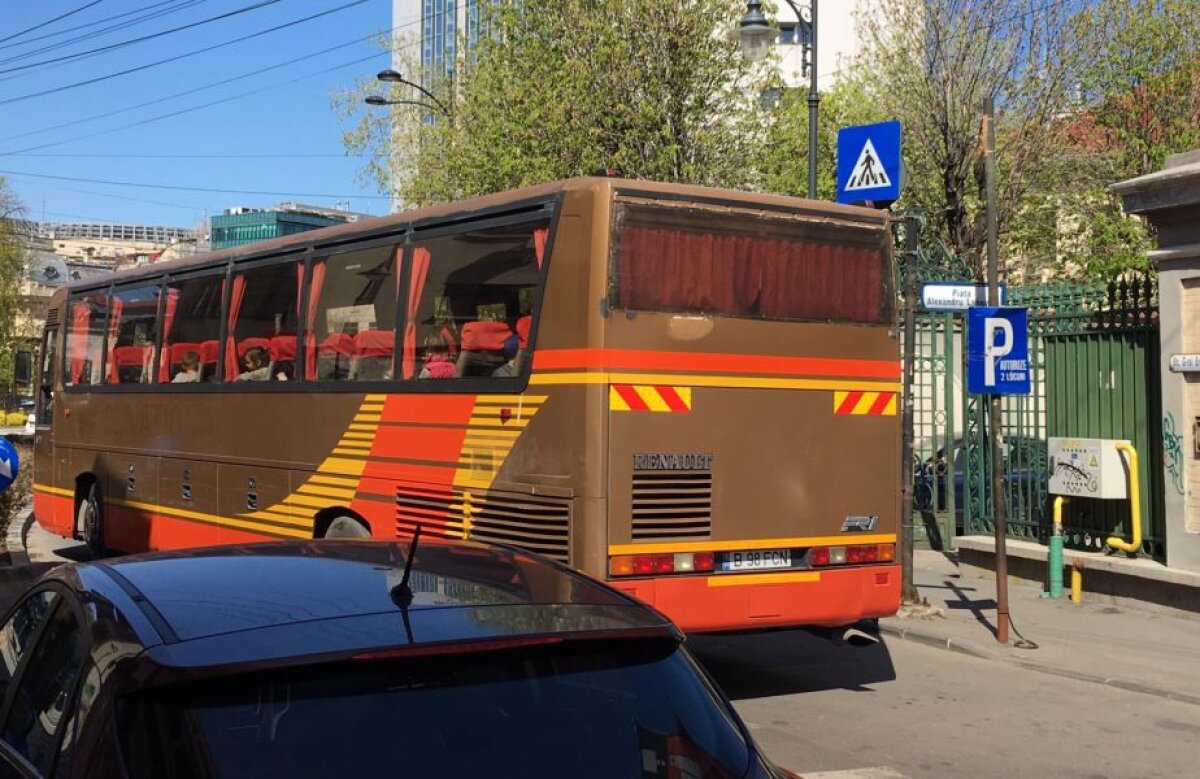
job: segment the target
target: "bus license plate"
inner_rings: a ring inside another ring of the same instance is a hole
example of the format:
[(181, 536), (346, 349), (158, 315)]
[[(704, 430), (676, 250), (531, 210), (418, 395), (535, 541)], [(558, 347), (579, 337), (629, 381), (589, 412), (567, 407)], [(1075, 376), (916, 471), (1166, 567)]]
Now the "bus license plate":
[(790, 568), (792, 564), (791, 549), (778, 549), (774, 550), (759, 550), (727, 553), (721, 570), (732, 571), (759, 570), (785, 568)]

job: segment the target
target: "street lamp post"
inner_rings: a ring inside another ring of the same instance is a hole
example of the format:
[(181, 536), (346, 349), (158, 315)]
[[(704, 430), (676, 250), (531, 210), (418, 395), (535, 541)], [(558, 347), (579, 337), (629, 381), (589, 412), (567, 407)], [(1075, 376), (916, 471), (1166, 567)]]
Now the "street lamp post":
[(415, 89), (427, 98), (429, 102), (406, 100), (393, 100), (373, 95), (366, 98), (365, 102), (370, 105), (379, 106), (402, 105), (413, 105), (422, 106), (440, 113), (448, 119), (453, 119), (453, 111), (425, 87), (406, 79), (398, 71), (387, 69), (378, 73), (376, 78), (381, 82), (403, 84)]
[[(818, 0), (809, 0), (808, 8), (801, 8), (792, 0), (785, 0), (798, 18), (798, 31), (801, 35), (803, 61), (809, 78), (809, 90), (807, 101), (809, 111), (808, 166), (808, 197), (814, 200), (817, 196), (817, 169), (816, 164), (817, 148), (818, 111), (820, 99), (817, 89), (817, 22)], [(751, 60), (758, 61), (765, 57), (776, 32), (762, 12), (760, 0), (747, 0), (746, 11), (739, 25), (739, 37), (743, 52)]]

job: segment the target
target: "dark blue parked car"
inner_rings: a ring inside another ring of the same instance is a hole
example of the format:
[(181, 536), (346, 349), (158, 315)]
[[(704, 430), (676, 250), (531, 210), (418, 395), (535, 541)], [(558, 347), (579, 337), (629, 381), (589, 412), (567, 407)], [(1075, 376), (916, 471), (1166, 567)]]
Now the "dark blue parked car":
[[(1006, 437), (1002, 444), (1006, 471), (1005, 482), (1013, 498), (1020, 497), (1024, 506), (1039, 501), (1045, 494), (1048, 475), (1047, 462), (1047, 444), (1045, 440), (1029, 437)], [(943, 512), (947, 510), (948, 472), (949, 464), (944, 447), (940, 447), (935, 455), (918, 464), (914, 473), (913, 496), (915, 510), (924, 513)], [(958, 533), (962, 534), (964, 520), (963, 505), (965, 489), (964, 480), (967, 455), (963, 439), (954, 440), (952, 482), (954, 490), (954, 508)]]
[(659, 613), (591, 579), (521, 550), (439, 541), (400, 545), (353, 541), (317, 541), (224, 547), (71, 565), (51, 571), (9, 610), (0, 629), (0, 775), (84, 777), (301, 777), (305, 776), (504, 777), (789, 777), (765, 760), (731, 706), (682, 645), (682, 635)]

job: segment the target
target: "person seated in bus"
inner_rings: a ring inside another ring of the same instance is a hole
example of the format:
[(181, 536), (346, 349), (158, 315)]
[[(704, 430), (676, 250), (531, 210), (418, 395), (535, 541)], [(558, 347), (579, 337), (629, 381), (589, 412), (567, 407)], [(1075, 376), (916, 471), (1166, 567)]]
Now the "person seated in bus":
[(456, 375), (460, 377), (489, 377), (498, 368), (505, 363), (504, 344), (512, 332), (505, 322), (481, 320), (466, 323), (461, 330), (461, 349), (457, 362)]
[(172, 383), (194, 383), (200, 381), (200, 355), (195, 351), (188, 350), (180, 358), (180, 370), (172, 379)]
[(269, 355), (267, 349), (260, 346), (254, 346), (247, 349), (242, 359), (246, 370), (236, 377), (235, 381), (268, 381), (270, 377)]
[(423, 379), (443, 379), (454, 378), (456, 370), (455, 362), (451, 355), (449, 346), (442, 336), (430, 336), (424, 342), (425, 361), (418, 378)]

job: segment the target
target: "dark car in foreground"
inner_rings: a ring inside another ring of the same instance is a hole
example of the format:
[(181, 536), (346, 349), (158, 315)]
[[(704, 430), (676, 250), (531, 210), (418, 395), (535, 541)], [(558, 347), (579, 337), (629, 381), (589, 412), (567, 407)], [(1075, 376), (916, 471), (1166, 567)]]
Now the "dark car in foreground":
[(296, 542), (223, 547), (68, 565), (50, 572), (12, 606), (0, 628), (0, 774), (102, 777), (504, 776), (509, 777), (789, 777), (764, 759), (729, 703), (682, 645), (682, 635), (661, 614), (597, 582), (540, 557), (510, 548), (423, 540), (414, 547), (365, 541)]

